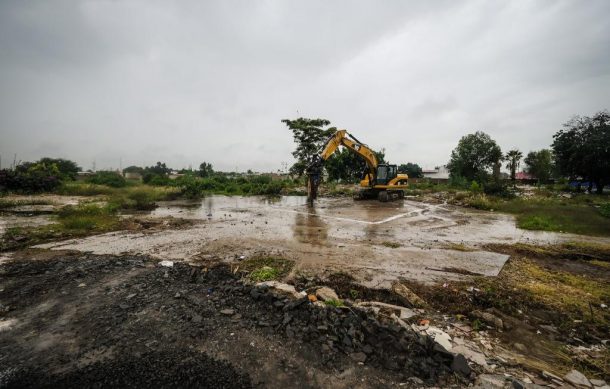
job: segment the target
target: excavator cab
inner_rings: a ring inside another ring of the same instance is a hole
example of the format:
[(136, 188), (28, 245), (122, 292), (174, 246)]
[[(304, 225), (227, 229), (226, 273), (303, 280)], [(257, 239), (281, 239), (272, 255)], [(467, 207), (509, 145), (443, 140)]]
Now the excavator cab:
[(392, 180), (397, 177), (397, 166), (395, 165), (381, 164), (377, 166), (377, 170), (376, 185), (386, 185)]

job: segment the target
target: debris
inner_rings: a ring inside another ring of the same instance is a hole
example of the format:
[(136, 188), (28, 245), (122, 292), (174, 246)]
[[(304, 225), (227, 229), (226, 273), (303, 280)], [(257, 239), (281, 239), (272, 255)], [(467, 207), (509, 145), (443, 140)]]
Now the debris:
[(309, 301), (313, 303), (314, 302), (318, 301), (316, 296), (312, 294), (310, 294), (307, 296)]
[(361, 352), (350, 353), (350, 358), (356, 362), (360, 362), (363, 363), (366, 361), (367, 357), (365, 353)]
[(392, 291), (399, 296), (403, 303), (407, 303), (406, 304), (416, 308), (424, 308), (427, 306), (426, 302), (405, 285), (397, 281), (392, 284)]
[(425, 332), (433, 339), (435, 343), (439, 344), (441, 346), (447, 351), (451, 351), (452, 347), (451, 341), (451, 337), (447, 333), (436, 327), (429, 327)]
[(133, 293), (129, 295), (125, 298), (128, 300), (129, 300), (136, 296), (137, 294), (138, 293)]
[(85, 283), (82, 283), (78, 284), (78, 287), (84, 287), (87, 285)]
[(376, 313), (383, 311), (389, 311), (390, 313), (394, 313), (398, 317), (403, 320), (408, 319), (418, 314), (416, 312), (408, 308), (390, 304), (380, 302), (370, 301), (356, 303), (355, 306), (365, 308), (370, 308)]
[(480, 374), (477, 378), (475, 385), (477, 387), (488, 389), (503, 388), (505, 387), (506, 377), (502, 375), (494, 374)]
[(592, 386), (589, 380), (580, 372), (576, 370), (572, 370), (564, 376), (564, 380), (572, 384), (577, 387), (586, 387), (588, 388), (593, 387)]
[(174, 263), (173, 261), (165, 260), (164, 260), (160, 262), (159, 261), (159, 265), (165, 267), (173, 267)]
[(321, 287), (316, 290), (315, 294), (317, 298), (323, 301), (330, 300), (338, 300), (339, 298), (335, 291), (333, 289), (326, 287)]
[(298, 299), (306, 295), (305, 293), (297, 292), (294, 286), (276, 281), (267, 281), (256, 284), (257, 287), (262, 289), (267, 288), (271, 288), (275, 290), (279, 294), (283, 295), (287, 295), (290, 297)]
[(423, 319), (419, 321), (419, 325), (422, 326), (428, 326), (430, 323), (431, 322), (427, 319)]
[(603, 387), (607, 386), (606, 381), (598, 379), (592, 379), (590, 380), (589, 380), (592, 385), (597, 388), (598, 387)]
[(563, 379), (562, 379), (558, 376), (545, 370), (543, 370), (541, 374), (544, 378), (551, 379), (555, 379), (561, 381), (563, 381)]
[(234, 314), (235, 313), (233, 309), (223, 309), (219, 311), (221, 312), (219, 313), (226, 315), (228, 315), (229, 316)]
[(465, 357), (461, 354), (456, 354), (454, 357), (451, 365), (451, 369), (455, 372), (456, 372), (460, 373), (466, 377), (470, 375), (471, 369)]

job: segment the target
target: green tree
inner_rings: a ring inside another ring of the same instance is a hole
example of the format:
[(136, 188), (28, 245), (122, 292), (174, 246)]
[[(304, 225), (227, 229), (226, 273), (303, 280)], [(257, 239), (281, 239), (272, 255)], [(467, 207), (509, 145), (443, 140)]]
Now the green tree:
[(564, 128), (555, 134), (552, 146), (558, 170), (561, 175), (574, 179), (581, 177), (589, 181), (589, 192), (594, 182), (598, 193), (602, 193), (604, 186), (610, 183), (610, 115), (607, 111), (602, 111), (591, 117), (583, 117), (577, 116), (564, 124)]
[(542, 149), (538, 151), (530, 151), (523, 161), (526, 165), (526, 171), (537, 179), (539, 183), (547, 182), (551, 177), (554, 169), (552, 152), (547, 149)]
[(519, 167), (521, 160), (523, 156), (522, 152), (517, 149), (513, 149), (506, 153), (505, 158), (506, 162), (507, 160), (506, 168), (509, 169), (510, 173), (511, 180), (515, 180), (516, 176), (516, 172)]
[(419, 178), (423, 177), (422, 169), (418, 164), (412, 163), (408, 163), (399, 165), (398, 168), (398, 172), (401, 173), (406, 173), (409, 177), (410, 178)]
[(137, 173), (142, 174), (144, 173), (144, 169), (143, 168), (138, 166), (132, 165), (133, 166), (129, 166), (123, 169), (123, 173)]
[(43, 157), (38, 162), (39, 164), (52, 165), (52, 164), (56, 165), (60, 175), (64, 179), (69, 179), (74, 180), (81, 169), (76, 162), (69, 160), (61, 158), (55, 158)]
[(202, 162), (199, 167), (199, 169), (198, 173), (200, 177), (209, 177), (213, 175), (214, 173), (213, 167), (211, 163)]
[(502, 152), (497, 143), (484, 132), (478, 131), (473, 134), (467, 135), (461, 138), (456, 148), (452, 151), (451, 158), (447, 166), (452, 176), (457, 177), (464, 177), (469, 180), (477, 180), (481, 182), (486, 182), (488, 178), (490, 170), (502, 160)]
[(315, 119), (299, 118), (295, 120), (286, 119), (282, 120), (293, 133), (294, 140), (297, 146), (294, 152), (292, 153), (296, 161), (290, 169), (290, 173), (295, 175), (302, 176), (306, 169), (320, 150), (325, 142), (337, 129), (333, 127), (327, 128), (331, 122), (325, 119)]

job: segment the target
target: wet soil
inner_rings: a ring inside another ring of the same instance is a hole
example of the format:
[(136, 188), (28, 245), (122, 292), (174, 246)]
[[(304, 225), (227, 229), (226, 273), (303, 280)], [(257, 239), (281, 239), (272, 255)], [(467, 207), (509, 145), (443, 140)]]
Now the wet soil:
[(20, 252), (18, 258), (0, 265), (0, 387), (296, 387), (388, 387), (410, 382), (410, 376), (417, 376), (431, 384), (447, 384), (459, 382), (449, 374), (447, 359), (431, 350), (430, 345), (421, 345), (397, 328), (385, 325), (372, 317), (346, 309), (333, 308), (319, 309), (302, 300), (291, 303), (245, 284), (225, 265), (192, 266), (178, 262), (171, 268), (159, 266), (158, 261), (142, 256), (105, 256), (68, 252)]

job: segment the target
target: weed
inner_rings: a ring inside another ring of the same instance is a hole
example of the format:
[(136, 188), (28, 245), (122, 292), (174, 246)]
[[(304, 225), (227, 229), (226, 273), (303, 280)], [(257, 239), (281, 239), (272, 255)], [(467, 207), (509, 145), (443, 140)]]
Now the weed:
[(603, 216), (607, 218), (610, 218), (610, 202), (608, 203), (607, 203), (600, 205), (599, 209), (599, 213)]
[(561, 226), (557, 224), (549, 217), (544, 216), (526, 215), (521, 215), (517, 217), (517, 226), (520, 228), (530, 230), (556, 231), (561, 231)]
[(291, 271), (294, 265), (294, 262), (286, 259), (273, 257), (257, 257), (245, 260), (240, 263), (240, 268), (245, 271), (250, 273), (249, 276), (252, 281), (258, 282), (281, 279)]
[(359, 298), (359, 293), (358, 291), (354, 289), (350, 289), (349, 294), (352, 300), (355, 300)]
[(267, 266), (263, 266), (262, 268), (255, 270), (250, 273), (250, 279), (255, 282), (261, 282), (265, 281), (276, 280), (279, 276), (280, 272), (278, 269)]
[(337, 307), (343, 307), (344, 305), (343, 301), (338, 299), (327, 299), (329, 300), (325, 300), (324, 303), (326, 306)]

